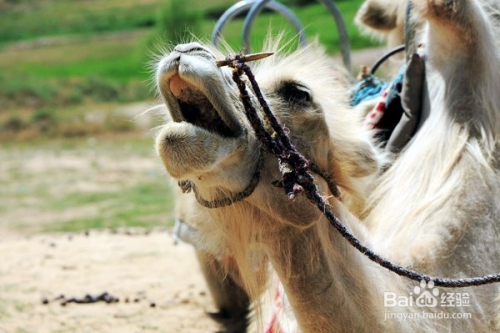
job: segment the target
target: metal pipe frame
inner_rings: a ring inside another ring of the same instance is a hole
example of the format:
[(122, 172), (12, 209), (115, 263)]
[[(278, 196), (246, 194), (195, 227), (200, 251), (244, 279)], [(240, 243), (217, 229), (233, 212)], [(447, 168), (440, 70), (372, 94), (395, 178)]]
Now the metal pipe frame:
[[(246, 53), (251, 52), (250, 41), (250, 36), (254, 21), (260, 12), (265, 8), (270, 9), (282, 15), (293, 25), (299, 36), (300, 45), (303, 46), (307, 43), (303, 27), (295, 14), (286, 6), (274, 0), (243, 0), (238, 2), (226, 10), (217, 22), (212, 33), (211, 38), (212, 44), (218, 47), (220, 43), (221, 34), (225, 25), (236, 16), (244, 12), (249, 11), (245, 19), (243, 29), (243, 48)], [(350, 43), (344, 20), (338, 8), (332, 0), (317, 0), (325, 5), (334, 19), (339, 33), (339, 38), (343, 63), (347, 70), (351, 73), (352, 69), (350, 50)]]
[(255, 18), (263, 8), (268, 8), (284, 16), (294, 27), (298, 34), (301, 45), (305, 45), (307, 43), (305, 34), (302, 25), (294, 13), (286, 6), (273, 0), (242, 0), (227, 9), (217, 22), (212, 33), (211, 38), (212, 44), (218, 47), (220, 43), (220, 39), (223, 28), (228, 22), (236, 16), (244, 12), (249, 11), (246, 17), (243, 29), (243, 46), (246, 52), (250, 52), (250, 37), (251, 31)]

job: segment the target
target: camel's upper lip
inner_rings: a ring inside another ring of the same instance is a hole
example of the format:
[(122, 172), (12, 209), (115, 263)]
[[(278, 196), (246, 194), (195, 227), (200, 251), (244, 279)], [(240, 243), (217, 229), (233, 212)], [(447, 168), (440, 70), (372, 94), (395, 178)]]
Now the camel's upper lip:
[(215, 64), (215, 57), (210, 53), (202, 49), (196, 49), (192, 52), (183, 52), (173, 51), (159, 63), (157, 77), (159, 90), (165, 100), (173, 120), (177, 122), (185, 121), (226, 138), (234, 138), (240, 136), (243, 132), (243, 128), (233, 110), (227, 89), (224, 74)]

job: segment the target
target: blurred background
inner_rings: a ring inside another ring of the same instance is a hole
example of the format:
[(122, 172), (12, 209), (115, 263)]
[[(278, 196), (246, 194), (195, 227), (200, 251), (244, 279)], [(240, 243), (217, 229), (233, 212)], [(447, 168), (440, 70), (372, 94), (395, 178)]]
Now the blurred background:
[[(43, 232), (68, 232), (108, 228), (169, 226), (172, 222), (172, 202), (168, 181), (154, 155), (151, 129), (160, 124), (152, 112), (139, 117), (142, 112), (155, 105), (155, 90), (150, 81), (150, 64), (155, 50), (190, 38), (191, 34), (207, 41), (217, 20), (235, 1), (221, 0), (0, 0), (0, 236), (7, 234), (31, 234)], [(324, 6), (313, 0), (283, 0), (295, 13), (305, 27), (308, 38), (318, 37), (332, 55), (339, 53), (338, 36), (334, 21)], [(289, 31), (289, 39), (296, 34), (285, 19), (276, 14), (263, 11), (255, 22), (252, 35), (252, 50), (258, 50), (267, 32)], [(337, 4), (346, 22), (353, 51), (376, 46), (376, 42), (360, 34), (352, 19), (363, 0), (337, 0)], [(241, 48), (241, 34), (244, 16), (228, 23), (222, 35), (236, 51)]]
[[(154, 128), (161, 125), (161, 116), (153, 107), (158, 104), (151, 81), (151, 64), (155, 51), (195, 37), (208, 41), (217, 19), (236, 1), (220, 0), (0, 0), (0, 333), (126, 333), (149, 332), (196, 333), (215, 332), (220, 328), (205, 314), (214, 308), (194, 255), (192, 246), (180, 243), (176, 247), (169, 235), (174, 219), (172, 185), (153, 149)], [(301, 20), (308, 38), (318, 38), (332, 56), (339, 58), (339, 39), (334, 21), (324, 6), (313, 0), (282, 0)], [(252, 33), (252, 49), (258, 51), (269, 29), (275, 34), (285, 29), (289, 38), (295, 38), (295, 31), (282, 16), (264, 11), (257, 18)], [(367, 52), (358, 50), (377, 46), (376, 42), (360, 35), (352, 20), (363, 0), (336, 0), (347, 26), (352, 49), (358, 55)], [(114, 304), (76, 305), (60, 306), (65, 297), (102, 294), (105, 290), (122, 301)], [(236, 51), (242, 48), (241, 36), (244, 17), (238, 17), (226, 26), (222, 35)]]

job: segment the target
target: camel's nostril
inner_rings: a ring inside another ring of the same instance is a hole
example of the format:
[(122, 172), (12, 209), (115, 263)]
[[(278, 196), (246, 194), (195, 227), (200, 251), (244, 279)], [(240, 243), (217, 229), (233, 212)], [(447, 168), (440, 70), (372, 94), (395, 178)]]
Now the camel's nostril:
[(208, 52), (208, 50), (206, 49), (200, 44), (196, 42), (192, 42), (194, 43), (182, 44), (180, 44), (175, 47), (174, 50), (180, 53), (187, 53), (197, 51)]

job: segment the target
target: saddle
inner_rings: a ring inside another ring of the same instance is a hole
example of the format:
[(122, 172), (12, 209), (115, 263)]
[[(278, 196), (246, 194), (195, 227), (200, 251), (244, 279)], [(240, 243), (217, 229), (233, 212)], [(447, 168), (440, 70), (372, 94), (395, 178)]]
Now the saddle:
[[(352, 88), (351, 105), (356, 106), (371, 99), (378, 98), (377, 102), (367, 114), (365, 120), (365, 125), (376, 130), (375, 134), (381, 141), (386, 151), (397, 154), (408, 144), (422, 126), (430, 114), (430, 102), (425, 73), (425, 55), (419, 51), (419, 45), (416, 41), (416, 30), (411, 16), (412, 8), (411, 0), (407, 0), (404, 27), (404, 36), (405, 44), (390, 51), (383, 56), (375, 63), (370, 72), (362, 76), (361, 81)], [(406, 51), (406, 63), (395, 78), (387, 83), (375, 76), (375, 72), (382, 63), (393, 55), (402, 51)]]
[(376, 76), (375, 72), (382, 63), (391, 56), (406, 49), (402, 46), (390, 51), (377, 61), (370, 72), (362, 74), (361, 79), (351, 90), (350, 104), (354, 107), (362, 105), (368, 105), (372, 106), (371, 110), (366, 114), (364, 123), (367, 128), (375, 130), (374, 134), (382, 143), (387, 152), (398, 153), (407, 145), (427, 118), (430, 110), (425, 72), (425, 57), (417, 52), (410, 55), (407, 62), (393, 79), (389, 81), (382, 80)]

